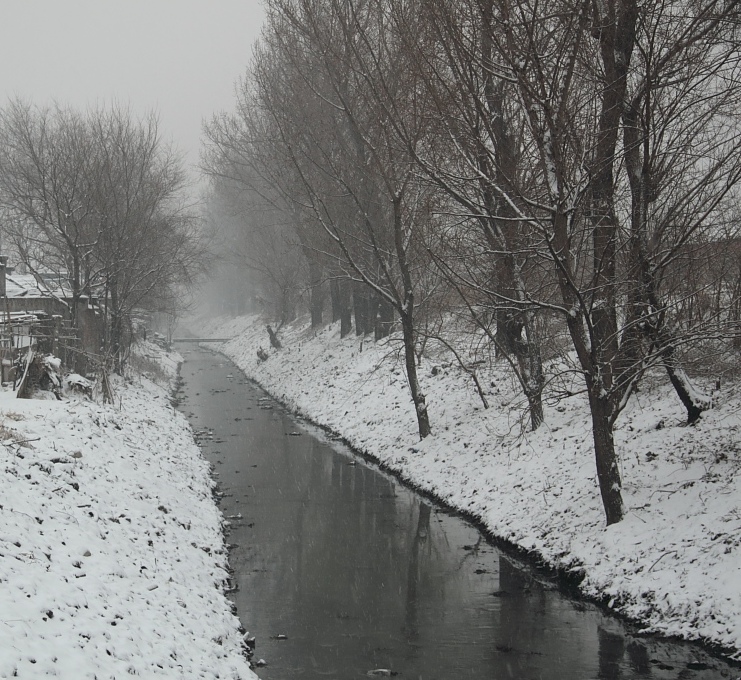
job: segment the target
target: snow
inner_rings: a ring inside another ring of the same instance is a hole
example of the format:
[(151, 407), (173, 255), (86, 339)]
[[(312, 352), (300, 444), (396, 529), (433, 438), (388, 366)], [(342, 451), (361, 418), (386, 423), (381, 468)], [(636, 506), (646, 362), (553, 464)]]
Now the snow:
[(72, 373), (64, 377), (67, 385), (79, 388), (85, 390), (92, 390), (93, 386), (92, 382), (84, 377), (76, 373)]
[(644, 383), (628, 404), (616, 424), (615, 441), (620, 454), (626, 517), (607, 529), (597, 484), (588, 409), (583, 393), (558, 402), (546, 399), (545, 424), (535, 433), (528, 432), (522, 398), (505, 365), (476, 369), (492, 408), (483, 409), (471, 379), (444, 351), (423, 361), (419, 374), (434, 433), (420, 442), (404, 371), (400, 337), (374, 343), (351, 336), (340, 340), (338, 323), (313, 332), (305, 319), (281, 330), (282, 350), (270, 350), (268, 360), (259, 361), (255, 351), (266, 342), (264, 319), (251, 316), (218, 320), (211, 336), (234, 338), (219, 347), (253, 379), (295, 411), (328, 428), (417, 487), (481, 521), (490, 532), (537, 556), (544, 564), (581, 578), (582, 592), (641, 624), (646, 631), (719, 645), (736, 659), (741, 658), (741, 442), (741, 385), (730, 384), (714, 396), (715, 406), (693, 427), (684, 426), (685, 411), (662, 377)]
[(40, 284), (34, 276), (30, 274), (13, 274), (11, 275), (6, 275), (6, 292), (7, 296), (12, 298), (21, 297), (32, 297), (36, 298), (43, 297), (53, 297), (47, 285)]
[[(11, 391), (0, 391), (0, 455), (3, 469), (0, 502), (0, 677), (120, 678), (132, 675), (150, 678), (255, 678), (241, 652), (242, 638), (237, 620), (222, 590), (227, 576), (220, 514), (214, 503), (208, 465), (202, 458), (185, 418), (171, 407), (166, 389), (143, 377), (132, 383), (115, 383), (115, 407), (93, 402), (72, 392), (62, 400), (17, 400)], [(170, 356), (170, 371), (177, 362)], [(79, 376), (67, 382), (81, 383)]]

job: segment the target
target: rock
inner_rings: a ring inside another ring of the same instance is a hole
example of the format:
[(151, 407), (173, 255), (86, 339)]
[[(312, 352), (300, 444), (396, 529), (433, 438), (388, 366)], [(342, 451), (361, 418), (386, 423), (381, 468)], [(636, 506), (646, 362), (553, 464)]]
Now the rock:
[(73, 458), (78, 459), (82, 458), (83, 455), (81, 451), (77, 450), (75, 451), (74, 451), (69, 455)]

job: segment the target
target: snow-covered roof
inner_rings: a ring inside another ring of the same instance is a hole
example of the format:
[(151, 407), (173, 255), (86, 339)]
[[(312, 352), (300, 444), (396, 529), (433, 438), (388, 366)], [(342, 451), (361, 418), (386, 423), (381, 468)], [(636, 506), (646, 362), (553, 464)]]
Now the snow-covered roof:
[(10, 275), (6, 275), (6, 293), (9, 298), (42, 298), (65, 297), (67, 293), (62, 286), (56, 286), (51, 287), (47, 284), (41, 283), (31, 274), (14, 274)]

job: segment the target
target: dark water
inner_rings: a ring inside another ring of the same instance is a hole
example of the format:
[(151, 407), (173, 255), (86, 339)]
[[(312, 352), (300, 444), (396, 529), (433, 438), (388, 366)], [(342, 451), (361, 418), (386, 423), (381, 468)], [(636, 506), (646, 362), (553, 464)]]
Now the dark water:
[(213, 464), (224, 497), (220, 505), (225, 515), (234, 517), (226, 540), (236, 545), (229, 556), (239, 590), (233, 594), (244, 626), (257, 637), (255, 660), (264, 659), (268, 665), (255, 670), (266, 680), (362, 678), (373, 670), (388, 669), (404, 680), (504, 679), (733, 678), (740, 673), (696, 647), (637, 636), (593, 606), (561, 595), (549, 578), (490, 545), (474, 527), (432, 504), (331, 442), (314, 428), (301, 424), (246, 381), (234, 365), (207, 350), (187, 352), (182, 374), (185, 383), (182, 407), (201, 437), (204, 453)]

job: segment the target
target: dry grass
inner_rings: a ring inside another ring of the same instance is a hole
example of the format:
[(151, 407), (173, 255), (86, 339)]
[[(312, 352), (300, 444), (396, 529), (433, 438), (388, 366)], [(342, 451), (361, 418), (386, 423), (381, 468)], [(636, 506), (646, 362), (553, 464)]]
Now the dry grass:
[(0, 441), (5, 441), (14, 440), (17, 433), (16, 433), (5, 425), (4, 422), (0, 422)]
[(25, 416), (19, 413), (11, 411), (0, 412), (0, 443), (6, 443), (12, 445), (17, 445), (26, 448), (33, 448), (22, 436), (7, 423), (7, 421), (17, 422), (25, 420)]
[(132, 353), (129, 359), (129, 367), (134, 375), (142, 375), (161, 385), (168, 385), (170, 377), (166, 371), (156, 359), (142, 354)]

